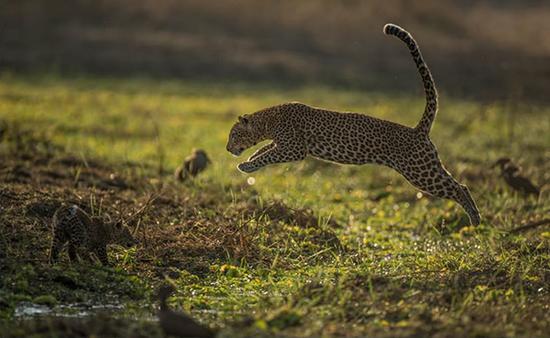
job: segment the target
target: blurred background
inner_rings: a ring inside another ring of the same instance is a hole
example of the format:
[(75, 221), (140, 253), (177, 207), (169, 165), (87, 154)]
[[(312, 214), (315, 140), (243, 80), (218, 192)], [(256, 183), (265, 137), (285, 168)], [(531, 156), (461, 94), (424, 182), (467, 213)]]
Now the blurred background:
[(446, 0), (407, 1), (403, 0), (374, 1), (284, 0), (237, 0), (215, 1), (189, 0), (47, 0), (1, 0), (0, 5), (0, 71), (29, 72), (58, 72), (64, 74), (92, 74), (114, 76), (141, 76), (179, 79), (186, 78), (225, 82), (233, 80), (279, 82), (286, 85), (317, 83), (376, 91), (401, 91), (421, 93), (418, 76), (410, 58), (401, 43), (382, 34), (382, 27), (387, 22), (394, 22), (411, 31), (419, 42), (442, 94), (490, 101), (499, 100), (528, 100), (532, 102), (545, 102), (549, 100), (550, 75), (550, 2), (541, 0), (450, 1)]

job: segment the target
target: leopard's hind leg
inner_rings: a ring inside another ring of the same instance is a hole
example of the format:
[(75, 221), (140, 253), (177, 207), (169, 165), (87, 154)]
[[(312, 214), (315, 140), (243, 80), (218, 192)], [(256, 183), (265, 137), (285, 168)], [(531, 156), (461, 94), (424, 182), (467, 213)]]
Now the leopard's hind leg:
[(472, 225), (478, 225), (480, 222), (480, 214), (476, 205), (468, 189), (465, 185), (458, 183), (443, 166), (438, 162), (431, 162), (428, 170), (422, 171), (416, 175), (408, 173), (402, 173), (413, 186), (430, 195), (441, 198), (449, 199), (455, 201), (464, 209), (468, 216)]
[(450, 174), (443, 169), (446, 173), (436, 177), (436, 183), (426, 188), (427, 193), (435, 196), (452, 200), (459, 204), (465, 211), (468, 215), (471, 225), (480, 225), (480, 213), (466, 185), (461, 184), (454, 179)]
[(413, 186), (426, 193), (433, 196), (452, 200), (458, 203), (465, 211), (468, 215), (472, 225), (478, 225), (480, 222), (480, 214), (476, 205), (467, 187), (455, 180), (447, 170), (443, 166), (434, 145), (429, 139), (423, 138), (416, 140), (414, 149), (392, 166), (406, 178)]

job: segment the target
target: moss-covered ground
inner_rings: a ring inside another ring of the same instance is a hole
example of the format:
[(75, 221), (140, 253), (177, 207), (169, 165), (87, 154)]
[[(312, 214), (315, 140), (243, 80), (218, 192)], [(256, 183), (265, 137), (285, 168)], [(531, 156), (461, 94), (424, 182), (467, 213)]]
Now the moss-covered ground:
[[(479, 227), (469, 227), (461, 209), (452, 202), (423, 196), (392, 170), (377, 166), (341, 166), (314, 160), (268, 167), (246, 177), (235, 169), (239, 161), (224, 150), (227, 134), (237, 115), (293, 99), (332, 109), (361, 112), (413, 126), (423, 112), (423, 98), (420, 92), (407, 96), (314, 86), (290, 87), (263, 84), (168, 81), (145, 79), (114, 79), (90, 77), (26, 76), (3, 74), (0, 78), (0, 337), (117, 336), (161, 337), (162, 333), (154, 319), (157, 306), (156, 289), (161, 283), (172, 283), (177, 289), (169, 305), (220, 331), (219, 336), (255, 336), (327, 337), (350, 336), (389, 337), (504, 337), (544, 337), (550, 332), (550, 232), (547, 224), (511, 233), (512, 229), (548, 218), (550, 213), (550, 108), (514, 102), (476, 103), (442, 96), (442, 107), (431, 135), (447, 168), (472, 191), (484, 219)], [(66, 254), (57, 266), (48, 265), (51, 215), (61, 203), (76, 203), (91, 213), (127, 219), (141, 244), (128, 250), (113, 245), (109, 252), (113, 267), (69, 263)], [(523, 166), (523, 173), (543, 188), (540, 198), (526, 197), (509, 189), (492, 165), (500, 157), (509, 157)], [(175, 181), (171, 174), (193, 147), (205, 149), (214, 164), (195, 180), (184, 183)], [(47, 313), (33, 316), (24, 310), (35, 306)]]

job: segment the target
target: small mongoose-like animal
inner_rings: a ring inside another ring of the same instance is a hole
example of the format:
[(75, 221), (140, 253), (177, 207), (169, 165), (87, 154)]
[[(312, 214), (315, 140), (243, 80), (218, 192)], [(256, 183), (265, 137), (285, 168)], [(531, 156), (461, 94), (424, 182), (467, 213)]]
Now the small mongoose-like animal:
[(198, 175), (200, 172), (204, 171), (211, 162), (205, 151), (201, 149), (193, 149), (191, 155), (187, 156), (184, 160), (183, 164), (176, 169), (175, 174), (176, 179), (180, 181), (185, 181), (188, 176), (194, 177)]

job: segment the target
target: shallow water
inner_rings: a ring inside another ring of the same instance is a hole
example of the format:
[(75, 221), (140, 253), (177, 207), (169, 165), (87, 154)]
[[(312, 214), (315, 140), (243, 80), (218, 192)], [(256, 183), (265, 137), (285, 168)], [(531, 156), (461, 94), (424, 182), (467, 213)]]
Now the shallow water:
[(19, 302), (15, 308), (14, 315), (16, 317), (32, 317), (49, 315), (48, 316), (74, 317), (78, 318), (92, 315), (101, 312), (119, 312), (123, 310), (124, 306), (120, 304), (105, 304), (83, 303), (64, 304), (51, 307), (45, 305), (37, 304), (30, 302)]
[(29, 302), (21, 302), (17, 304), (14, 312), (14, 316), (17, 317), (35, 316), (49, 314), (52, 309), (46, 305), (42, 305)]

